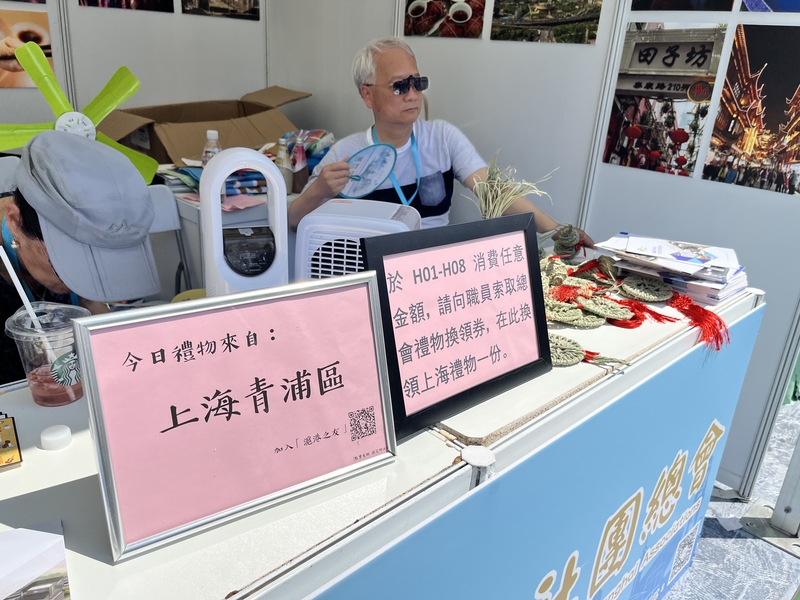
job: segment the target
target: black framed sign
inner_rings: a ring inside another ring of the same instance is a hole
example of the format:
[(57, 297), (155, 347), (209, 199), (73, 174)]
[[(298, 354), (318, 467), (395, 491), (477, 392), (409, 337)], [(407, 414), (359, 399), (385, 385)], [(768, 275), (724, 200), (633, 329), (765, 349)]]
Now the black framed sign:
[(377, 272), (394, 420), (399, 439), (551, 370), (551, 363), (533, 214), (527, 213), (452, 226), (362, 239), (361, 244), (366, 268)]

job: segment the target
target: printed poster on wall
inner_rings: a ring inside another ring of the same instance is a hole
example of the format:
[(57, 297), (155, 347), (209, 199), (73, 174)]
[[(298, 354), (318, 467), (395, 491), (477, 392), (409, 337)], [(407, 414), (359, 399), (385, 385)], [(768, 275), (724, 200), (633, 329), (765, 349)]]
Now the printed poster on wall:
[(741, 12), (800, 12), (800, 0), (743, 0), (741, 7)]
[(51, 42), (49, 25), (47, 13), (41, 12), (6, 10), (0, 10), (0, 88), (32, 88), (36, 86), (16, 59), (14, 53), (17, 48), (30, 40), (40, 45), (52, 66)]
[(249, 20), (259, 20), (260, 14), (259, 0), (181, 0), (183, 14), (190, 14), (219, 17), (228, 17)]
[(683, 11), (732, 11), (733, 4), (733, 0), (632, 0), (631, 5), (631, 10), (636, 11), (670, 11), (674, 10)]
[(630, 23), (627, 31), (602, 159), (606, 163), (647, 170), (664, 174), (690, 177), (697, 167), (699, 148), (706, 122), (726, 29), (725, 25), (700, 27), (688, 29), (666, 23)]
[(800, 28), (781, 26), (739, 25), (736, 30), (732, 51), (703, 174), (703, 179), (793, 195), (797, 190), (800, 167), (800, 140), (797, 136), (800, 131)]
[(495, 0), (492, 18), (491, 39), (496, 40), (538, 42), (590, 44), (595, 43), (602, 4), (602, 0), (570, 1), (554, 2), (544, 1), (531, 3), (514, 0)]
[(462, 1), (440, 0), (406, 0), (404, 22), (404, 36), (419, 36), (457, 38), (480, 38), (483, 28), (484, 18), (485, 0), (470, 0)]
[(110, 8), (134, 10), (140, 10), (164, 12), (174, 12), (173, 4), (173, 0), (78, 0), (80, 6), (86, 6), (104, 8)]

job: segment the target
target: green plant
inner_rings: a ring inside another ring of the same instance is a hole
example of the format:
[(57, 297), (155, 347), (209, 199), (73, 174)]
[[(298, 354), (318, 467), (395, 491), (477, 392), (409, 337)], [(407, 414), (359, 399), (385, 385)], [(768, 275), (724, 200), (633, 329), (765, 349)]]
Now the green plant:
[(489, 166), (486, 179), (476, 181), (473, 191), (478, 200), (477, 205), (484, 219), (488, 219), (502, 216), (505, 212), (517, 198), (531, 194), (550, 198), (548, 193), (538, 189), (537, 184), (550, 179), (552, 175), (552, 171), (537, 181), (532, 183), (522, 180), (518, 182), (513, 179), (516, 170), (511, 167), (502, 169), (497, 166), (498, 150)]

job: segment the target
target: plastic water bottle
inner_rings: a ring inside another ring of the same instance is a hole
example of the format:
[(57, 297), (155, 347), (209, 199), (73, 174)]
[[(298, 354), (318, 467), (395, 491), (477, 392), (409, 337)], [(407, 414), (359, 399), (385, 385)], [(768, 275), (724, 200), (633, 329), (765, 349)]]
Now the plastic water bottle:
[(219, 142), (219, 138), (218, 131), (214, 130), (207, 130), (207, 140), (203, 149), (202, 156), (202, 165), (204, 168), (211, 158), (222, 150), (222, 148)]
[(293, 180), (292, 162), (288, 152), (288, 141), (285, 137), (278, 140), (277, 151), (277, 157), (275, 163), (283, 175), (286, 186), (287, 194), (292, 194)]

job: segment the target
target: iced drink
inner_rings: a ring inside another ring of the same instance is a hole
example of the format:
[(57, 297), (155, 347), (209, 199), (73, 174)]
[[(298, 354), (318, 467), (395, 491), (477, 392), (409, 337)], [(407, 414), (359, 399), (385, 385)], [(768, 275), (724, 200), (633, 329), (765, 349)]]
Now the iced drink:
[(90, 315), (89, 311), (82, 307), (44, 302), (34, 302), (32, 306), (39, 322), (40, 328), (36, 327), (25, 309), (21, 308), (7, 320), (5, 325), (6, 333), (15, 340), (33, 399), (38, 405), (52, 407), (66, 405), (81, 398), (83, 394), (79, 365), (73, 337), (72, 319)]
[(31, 394), (35, 402), (40, 405), (50, 407), (66, 405), (79, 399), (83, 396), (83, 390), (81, 380), (74, 384), (64, 386), (55, 381), (51, 372), (51, 365), (47, 364), (33, 370), (27, 374), (27, 378)]

